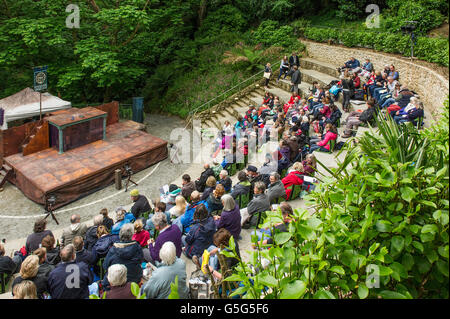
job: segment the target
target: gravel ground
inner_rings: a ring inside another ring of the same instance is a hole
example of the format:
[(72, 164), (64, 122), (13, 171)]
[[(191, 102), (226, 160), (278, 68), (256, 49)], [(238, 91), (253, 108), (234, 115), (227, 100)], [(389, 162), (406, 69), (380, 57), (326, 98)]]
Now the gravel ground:
[[(12, 184), (7, 183), (0, 195), (0, 239), (12, 240), (25, 237), (32, 232), (33, 225), (37, 217), (32, 217), (44, 213), (43, 207), (26, 198), (21, 191)], [(89, 220), (103, 208), (107, 208), (110, 212), (120, 205), (126, 205), (131, 203), (129, 193), (124, 193), (124, 188), (120, 191), (116, 190), (114, 184), (58, 209), (62, 211), (56, 214), (58, 220), (60, 224), (58, 226), (50, 217), (48, 220), (48, 229), (54, 230), (64, 228), (70, 224), (69, 218), (73, 213), (77, 213), (81, 215), (83, 221)], [(133, 175), (132, 179), (137, 182), (154, 170), (152, 174), (138, 185), (140, 192), (150, 198), (157, 198), (159, 195), (159, 189), (162, 185), (175, 180), (191, 167), (194, 168), (200, 167), (201, 171), (201, 165), (181, 164), (171, 164), (169, 158), (163, 161)], [(184, 127), (184, 121), (177, 117), (154, 114), (146, 114), (147, 132), (170, 142), (170, 136), (173, 129)], [(88, 206), (83, 208), (68, 211), (64, 212), (65, 210), (94, 202), (113, 195), (113, 197)], [(20, 218), (1, 217), (5, 216), (26, 217)], [(124, 179), (122, 184), (124, 185), (126, 180)], [(158, 165), (157, 170), (153, 169)]]

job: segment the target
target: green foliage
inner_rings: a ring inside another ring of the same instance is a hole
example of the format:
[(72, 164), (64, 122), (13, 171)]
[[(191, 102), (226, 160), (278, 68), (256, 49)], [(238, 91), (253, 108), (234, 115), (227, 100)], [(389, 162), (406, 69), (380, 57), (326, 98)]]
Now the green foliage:
[[(400, 54), (410, 56), (410, 43), (409, 36), (396, 33), (382, 32), (358, 31), (351, 31), (328, 28), (308, 27), (303, 27), (302, 30), (303, 37), (320, 42), (326, 42), (331, 41), (335, 43), (339, 43), (351, 47), (364, 47), (386, 52)], [(449, 44), (448, 39), (423, 37), (418, 37), (414, 53), (417, 58), (449, 67)]]
[(219, 34), (225, 32), (241, 32), (247, 24), (247, 22), (242, 13), (242, 12), (235, 7), (230, 5), (225, 5), (214, 11), (209, 14), (203, 22), (199, 30), (199, 35), (212, 34)]
[[(447, 101), (440, 122), (420, 132), (409, 124), (397, 126), (392, 119), (383, 124), (380, 120), (378, 129), (367, 132), (359, 139), (359, 143), (349, 142), (352, 146), (337, 169), (328, 170), (332, 177), (323, 177), (323, 181), (315, 191), (307, 196), (308, 206), (316, 207), (313, 214), (303, 209), (294, 210), (288, 233), (275, 234), (273, 246), (268, 250), (258, 244), (257, 249), (250, 253), (250, 261), (246, 263), (241, 260), (234, 273), (228, 280), (241, 281), (243, 285), (236, 294), (241, 294), (245, 298), (380, 298), (397, 299), (420, 298), (448, 298), (449, 238), (448, 234), (449, 186), (449, 140), (448, 103)], [(268, 212), (263, 227), (271, 227), (282, 220), (281, 212)], [(378, 281), (373, 281), (374, 267), (379, 276), (378, 286), (372, 285)], [(263, 267), (262, 259), (271, 262)], [(251, 240), (257, 244), (256, 235)]]
[(175, 279), (174, 283), (171, 283), (171, 292), (168, 297), (168, 299), (180, 299), (178, 289), (178, 274), (175, 278)]
[(293, 29), (291, 26), (287, 25), (280, 26), (277, 21), (267, 20), (262, 22), (256, 30), (252, 34), (252, 40), (254, 44), (260, 43), (266, 46), (280, 46), (286, 48), (291, 48), (297, 45), (297, 40), (294, 35)]

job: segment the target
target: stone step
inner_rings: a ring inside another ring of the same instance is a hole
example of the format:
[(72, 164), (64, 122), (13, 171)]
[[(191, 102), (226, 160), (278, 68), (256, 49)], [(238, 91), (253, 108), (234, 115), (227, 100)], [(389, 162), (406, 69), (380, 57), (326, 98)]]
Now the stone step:
[(301, 58), (300, 61), (300, 70), (304, 69), (315, 70), (322, 73), (330, 75), (330, 76), (338, 78), (339, 77), (339, 73), (337, 70), (338, 66), (325, 62), (310, 58)]

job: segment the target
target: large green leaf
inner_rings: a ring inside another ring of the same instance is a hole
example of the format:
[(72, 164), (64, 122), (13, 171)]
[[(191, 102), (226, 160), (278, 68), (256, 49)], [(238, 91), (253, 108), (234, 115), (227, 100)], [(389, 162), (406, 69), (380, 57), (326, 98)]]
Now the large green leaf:
[(302, 297), (305, 294), (306, 290), (306, 285), (303, 281), (297, 280), (293, 281), (295, 282), (289, 283), (281, 287), (282, 291), (280, 295), (280, 299), (298, 299)]
[(344, 271), (343, 267), (339, 266), (334, 266), (332, 267), (328, 270), (338, 274), (343, 275), (345, 275), (345, 269)]
[(364, 283), (360, 283), (357, 292), (360, 299), (366, 299), (369, 294), (369, 290)]

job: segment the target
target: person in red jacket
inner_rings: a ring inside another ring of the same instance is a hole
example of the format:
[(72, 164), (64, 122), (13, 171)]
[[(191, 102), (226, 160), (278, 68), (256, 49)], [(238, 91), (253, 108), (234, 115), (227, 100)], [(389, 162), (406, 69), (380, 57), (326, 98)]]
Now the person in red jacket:
[(354, 87), (355, 89), (359, 89), (361, 85), (360, 77), (359, 77), (357, 73), (354, 73), (353, 75), (353, 79)]
[(330, 152), (333, 150), (330, 150), (330, 145), (327, 143), (331, 140), (336, 140), (337, 138), (337, 131), (334, 125), (327, 123), (325, 127), (326, 132), (323, 137), (319, 134), (318, 135), (323, 138), (315, 144), (311, 144), (309, 154), (313, 153), (315, 150), (319, 149), (322, 151), (326, 152)]
[(140, 245), (143, 248), (148, 246), (148, 240), (150, 239), (150, 235), (148, 231), (144, 230), (144, 226), (142, 220), (139, 219), (134, 222), (134, 226), (135, 232), (132, 237), (132, 240), (137, 241)]
[(303, 184), (303, 180), (300, 176), (300, 175), (304, 175), (303, 169), (303, 165), (299, 162), (295, 162), (292, 167), (293, 170), (289, 172), (289, 174), (282, 179), (282, 182), (284, 186), (286, 192), (287, 200), (289, 200), (291, 195), (292, 189), (287, 188), (293, 185), (301, 185)]

